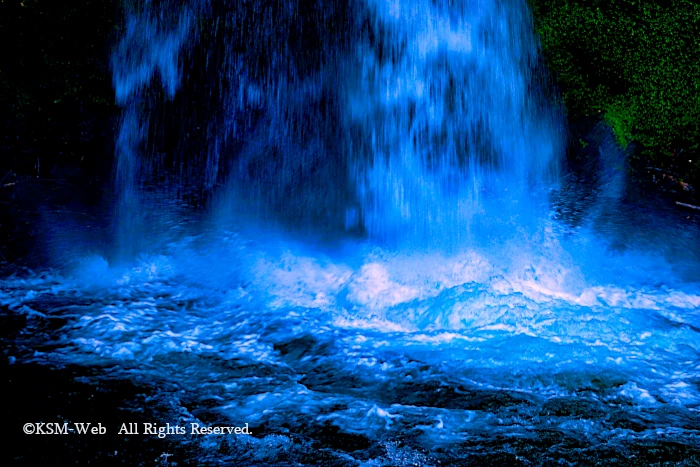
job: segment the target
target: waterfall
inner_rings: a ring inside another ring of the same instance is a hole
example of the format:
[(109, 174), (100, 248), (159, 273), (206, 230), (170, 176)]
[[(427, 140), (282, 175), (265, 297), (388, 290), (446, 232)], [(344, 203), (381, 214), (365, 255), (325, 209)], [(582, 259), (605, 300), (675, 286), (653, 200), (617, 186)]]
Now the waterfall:
[(153, 80), (158, 80), (163, 94), (168, 100), (173, 98), (180, 84), (180, 68), (179, 61), (180, 51), (192, 32), (191, 26), (196, 13), (187, 5), (171, 8), (168, 2), (155, 2), (147, 0), (141, 5), (131, 5), (126, 11), (122, 37), (113, 54), (111, 62), (116, 102), (123, 109), (115, 146), (116, 174), (115, 178), (117, 246), (118, 255), (123, 258), (131, 256), (140, 250), (146, 231), (144, 227), (144, 212), (147, 208), (143, 204), (141, 190), (145, 177), (144, 170), (146, 155), (144, 149), (147, 145), (150, 115), (149, 111), (150, 87)]
[(524, 2), (481, 0), (455, 2), (372, 0), (369, 4), (372, 14), (368, 40), (357, 45), (358, 73), (352, 79), (349, 106), (351, 119), (361, 137), (351, 143), (356, 156), (352, 162), (365, 224), (370, 234), (384, 238), (412, 238), (421, 242), (437, 239), (445, 241), (465, 239), (468, 231), (484, 217), (532, 216), (534, 208), (555, 180), (562, 147), (560, 118), (538, 91), (537, 43), (534, 39), (530, 17)]
[[(117, 177), (119, 240), (124, 246), (138, 243), (142, 187), (152, 175), (157, 143), (146, 144), (152, 132), (164, 132), (157, 139), (170, 141), (172, 167), (163, 169), (174, 181), (161, 197), (179, 197), (185, 175), (171, 169), (189, 165), (188, 178), (218, 196), (218, 212), (245, 210), (270, 215), (289, 224), (303, 223), (316, 229), (360, 229), (379, 242), (454, 243), (464, 241), (482, 230), (524, 224), (546, 211), (547, 193), (556, 182), (562, 145), (561, 116), (541, 91), (545, 87), (530, 15), (524, 1), (467, 0), (458, 2), (366, 0), (326, 5), (314, 1), (277, 3), (228, 1), (214, 7), (203, 1), (180, 3), (146, 1), (127, 10), (123, 36), (112, 60), (116, 98), (124, 110), (117, 142)], [(169, 113), (178, 115), (178, 132), (148, 125)], [(189, 78), (187, 93), (170, 105), (181, 84), (183, 69)], [(201, 144), (194, 146), (192, 134), (201, 134)]]
[[(14, 463), (42, 465), (49, 456), (138, 465), (331, 465), (336, 466), (601, 465), (601, 458), (620, 465), (700, 465), (700, 224), (686, 213), (658, 210), (625, 194), (625, 154), (605, 127), (590, 133), (589, 161), (597, 161), (594, 180), (579, 181), (570, 170), (559, 182), (564, 125), (542, 68), (526, 0), (216, 0), (127, 0), (112, 63), (116, 100), (122, 111), (116, 135), (115, 215), (116, 259), (81, 238), (75, 225), (101, 233), (92, 217), (53, 204), (72, 188), (39, 193), (37, 213), (16, 214), (37, 235), (49, 225), (49, 242), (60, 260), (36, 270), (0, 261), (0, 313), (4, 328), (1, 364), (18, 410), (9, 412), (23, 452), (5, 450)], [(108, 436), (65, 437), (33, 456), (27, 436), (74, 425), (74, 419)], [(16, 229), (3, 227), (3, 239), (13, 246)]]

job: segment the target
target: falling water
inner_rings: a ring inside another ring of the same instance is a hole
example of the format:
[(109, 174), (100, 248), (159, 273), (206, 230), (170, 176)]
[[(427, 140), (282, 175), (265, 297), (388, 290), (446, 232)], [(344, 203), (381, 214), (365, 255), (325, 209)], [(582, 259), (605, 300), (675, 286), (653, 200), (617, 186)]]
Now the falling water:
[(60, 366), (68, 363), (97, 368), (87, 380), (128, 379), (154, 404), (153, 421), (162, 424), (250, 425), (254, 436), (172, 438), (192, 452), (178, 461), (184, 464), (391, 466), (400, 465), (592, 465), (602, 456), (624, 465), (650, 465), (668, 460), (693, 463), (700, 459), (700, 366), (700, 232), (696, 224), (625, 200), (624, 155), (601, 128), (599, 180), (583, 188), (562, 175), (563, 126), (541, 66), (525, 0), (216, 1), (129, 1), (112, 60), (116, 98), (122, 109), (116, 152), (116, 262), (110, 252), (87, 253), (67, 268), (15, 275), (0, 282), (0, 305), (28, 319), (21, 346), (39, 350), (17, 358)]
[(523, 2), (464, 1), (460, 2), (402, 1), (370, 1), (372, 41), (357, 44), (358, 73), (351, 78), (349, 102), (350, 117), (359, 129), (352, 143), (355, 154), (352, 162), (366, 228), (374, 236), (391, 238), (413, 236), (423, 244), (437, 237), (442, 241), (452, 237), (468, 239), (463, 233), (472, 225), (474, 218), (495, 216), (504, 219), (517, 214), (529, 217), (543, 213), (534, 207), (543, 202), (556, 177), (561, 150), (561, 127), (556, 112), (552, 111), (537, 90), (537, 45), (534, 39), (529, 15)]
[[(218, 42), (200, 58), (211, 71), (204, 75), (219, 96), (203, 112), (212, 117), (203, 131), (187, 114), (187, 104), (179, 104), (181, 122), (207, 134), (206, 143), (197, 151), (206, 153), (198, 183), (211, 189), (218, 179), (226, 179), (228, 187), (218, 194), (224, 211), (246, 203), (261, 211), (276, 211), (279, 217), (300, 219), (365, 231), (374, 239), (392, 242), (406, 240), (428, 244), (465, 240), (470, 227), (482, 220), (519, 218), (521, 224), (546, 213), (547, 195), (556, 182), (563, 143), (560, 116), (539, 91), (544, 83), (528, 11), (523, 2), (466, 1), (454, 3), (423, 1), (407, 2), (368, 1), (330, 8), (291, 2), (282, 6), (232, 3), (217, 16), (202, 20), (214, 24)], [(138, 199), (139, 169), (152, 158), (144, 143), (149, 112), (157, 115), (160, 105), (145, 90), (159, 77), (162, 99), (173, 99), (182, 75), (179, 59), (196, 39), (193, 15), (213, 15), (202, 1), (191, 5), (146, 2), (139, 12), (131, 12), (113, 61), (117, 100), (124, 108), (117, 153), (117, 177), (126, 229), (133, 228), (135, 212), (127, 207)], [(303, 5), (316, 25), (296, 25)], [(135, 239), (126, 232), (128, 245)]]
[(148, 147), (148, 132), (149, 110), (152, 98), (149, 94), (149, 85), (157, 79), (160, 83), (165, 98), (173, 98), (180, 84), (179, 56), (184, 43), (191, 34), (194, 11), (185, 5), (179, 9), (168, 9), (168, 2), (155, 2), (145, 1), (139, 11), (128, 11), (124, 27), (123, 36), (112, 57), (113, 81), (116, 101), (123, 109), (116, 142), (116, 198), (117, 250), (122, 257), (134, 256), (144, 245), (142, 239), (147, 232), (144, 227), (144, 199), (141, 192), (142, 186), (148, 179), (148, 173), (144, 173), (148, 155), (144, 148)]

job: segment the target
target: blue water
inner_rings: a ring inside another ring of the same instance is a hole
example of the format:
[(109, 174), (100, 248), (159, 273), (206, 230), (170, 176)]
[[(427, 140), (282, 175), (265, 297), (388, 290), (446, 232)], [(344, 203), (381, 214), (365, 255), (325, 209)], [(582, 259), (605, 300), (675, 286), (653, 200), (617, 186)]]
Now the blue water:
[[(601, 167), (595, 186), (577, 187), (561, 168), (564, 133), (560, 111), (548, 101), (531, 20), (524, 2), (465, 1), (451, 2), (371, 0), (346, 7), (361, 20), (347, 22), (348, 37), (320, 36), (328, 50), (310, 58), (290, 51), (285, 33), (303, 11), (298, 3), (231, 5), (219, 52), (191, 52), (217, 34), (200, 26), (218, 14), (209, 2), (148, 2), (126, 13), (125, 27), (113, 59), (116, 96), (124, 111), (117, 139), (115, 249), (72, 251), (64, 267), (13, 274), (0, 282), (0, 305), (27, 317), (26, 338), (37, 350), (24, 358), (59, 366), (66, 363), (110, 369), (91, 378), (128, 378), (152, 384), (165, 423), (250, 424), (254, 436), (229, 436), (227, 452), (221, 451), (222, 438), (182, 438), (197, 445), (201, 463), (235, 462), (239, 465), (456, 465), (581, 464), (614, 451), (629, 462), (633, 445), (672, 443), (696, 448), (700, 442), (700, 237), (697, 224), (676, 215), (624, 202), (624, 154), (607, 138), (600, 143)], [(177, 116), (207, 136), (192, 170), (165, 164), (153, 150), (161, 111), (203, 98), (192, 89), (215, 89), (221, 94), (203, 117)], [(215, 83), (188, 87), (186, 60), (210, 58)], [(211, 195), (206, 208), (195, 212), (182, 196), (184, 184), (193, 182)], [(238, 30), (253, 31), (251, 24), (262, 30), (254, 38), (271, 43), (245, 51), (235, 47)], [(319, 22), (346, 16), (319, 8), (314, 11)], [(250, 58), (265, 51), (263, 66)], [(664, 459), (641, 458), (640, 465)]]
[(473, 227), (493, 230), (492, 221), (513, 219), (520, 226), (543, 214), (541, 207), (557, 176), (563, 136), (559, 113), (545, 105), (533, 84), (537, 68), (537, 50), (527, 10), (522, 2), (467, 1), (454, 3), (422, 1), (373, 1), (374, 20), (382, 29), (391, 60), (380, 59), (367, 44), (358, 45), (357, 72), (352, 76), (348, 94), (349, 115), (353, 124), (361, 127), (362, 141), (372, 156), (353, 163), (365, 227), (374, 238), (397, 240), (415, 239), (422, 245), (430, 243), (462, 242), (485, 235), (480, 230), (469, 236)]
[[(573, 465), (578, 451), (566, 443), (580, 446), (589, 462), (611, 449), (655, 441), (698, 446), (700, 398), (700, 287), (674, 275), (675, 266), (652, 252), (616, 252), (588, 233), (570, 234), (565, 241), (555, 228), (529, 243), (514, 242), (497, 252), (468, 249), (453, 255), (385, 250), (365, 241), (320, 249), (273, 231), (243, 229), (187, 236), (160, 247), (158, 254), (144, 255), (127, 267), (115, 267), (99, 256), (86, 257), (71, 273), (42, 272), (2, 280), (0, 303), (28, 319), (27, 331), (53, 329), (49, 342), (41, 331), (28, 338), (37, 351), (27, 359), (60, 366), (67, 363), (110, 368), (101, 378), (127, 378), (153, 384), (164, 407), (162, 423), (250, 424), (256, 436), (240, 436), (226, 442), (235, 444), (237, 465), (274, 465), (288, 459), (313, 466), (318, 442), (339, 465), (449, 465), (456, 458), (467, 459), (499, 452), (536, 461), (526, 445), (536, 445), (540, 462), (566, 460)], [(207, 459), (232, 460), (220, 451), (222, 438), (195, 438)], [(360, 447), (344, 444), (351, 434), (361, 437)], [(329, 426), (338, 429), (337, 442), (323, 434)], [(551, 447), (551, 437), (569, 440)]]

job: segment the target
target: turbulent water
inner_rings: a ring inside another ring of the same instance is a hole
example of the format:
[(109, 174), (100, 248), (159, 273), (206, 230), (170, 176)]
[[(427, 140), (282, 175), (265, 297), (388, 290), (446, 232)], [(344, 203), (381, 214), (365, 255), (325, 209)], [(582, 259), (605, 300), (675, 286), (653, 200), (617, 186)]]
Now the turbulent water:
[[(448, 257), (434, 253), (394, 253), (364, 243), (327, 247), (325, 252), (266, 231), (239, 231), (186, 237), (162, 247), (157, 255), (144, 256), (128, 267), (110, 267), (102, 257), (86, 257), (70, 275), (53, 272), (4, 279), (0, 302), (28, 319), (27, 341), (37, 349), (31, 359), (58, 365), (69, 363), (112, 368), (103, 378), (126, 377), (153, 384), (164, 407), (160, 424), (206, 423), (225, 426), (249, 423), (254, 436), (194, 438), (204, 446), (200, 463), (236, 461), (236, 465), (435, 465), (515, 465), (561, 461), (574, 465), (605, 457), (627, 462), (629, 454), (640, 451), (638, 464), (689, 458), (700, 442), (700, 285), (677, 278), (673, 271), (683, 266), (640, 251), (616, 252), (586, 235), (547, 231), (545, 238), (521, 239), (494, 252), (469, 250)], [(171, 390), (162, 381), (177, 383)]]
[[(36, 351), (20, 358), (60, 366), (67, 363), (100, 368), (92, 379), (129, 378), (151, 386), (164, 425), (194, 422), (224, 426), (249, 424), (253, 435), (170, 437), (199, 446), (195, 463), (249, 465), (578, 465), (606, 457), (621, 465), (645, 465), (666, 460), (697, 466), (700, 448), (700, 235), (696, 224), (624, 203), (620, 154), (608, 139), (601, 144), (601, 176), (591, 196), (560, 187), (561, 123), (539, 88), (546, 82), (537, 77), (537, 48), (524, 2), (377, 1), (325, 8), (314, 3), (227, 3), (228, 9), (205, 2), (145, 2), (129, 11), (113, 61), (117, 99), (124, 111), (117, 143), (116, 252), (73, 248), (64, 268), (18, 272), (0, 281), (0, 305), (28, 319), (20, 341)], [(183, 195), (193, 183), (209, 196), (209, 211), (194, 218)], [(163, 116), (175, 109), (195, 143)], [(201, 66), (200, 74), (182, 63), (187, 57)], [(326, 49), (290, 49), (310, 42)], [(196, 115), (193, 102), (211, 99)]]

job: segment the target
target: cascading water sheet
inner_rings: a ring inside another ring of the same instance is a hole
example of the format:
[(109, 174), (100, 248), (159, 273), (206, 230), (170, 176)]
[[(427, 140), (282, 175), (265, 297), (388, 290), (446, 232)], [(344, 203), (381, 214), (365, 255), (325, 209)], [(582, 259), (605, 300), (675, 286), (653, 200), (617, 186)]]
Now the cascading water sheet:
[(459, 2), (403, 1), (370, 1), (370, 41), (362, 41), (356, 46), (360, 72), (349, 80), (348, 114), (352, 126), (360, 126), (359, 137), (351, 142), (357, 152), (351, 163), (355, 171), (365, 225), (371, 235), (382, 239), (413, 238), (421, 243), (443, 243), (451, 239), (468, 240), (467, 230), (481, 219), (520, 216), (519, 222), (545, 214), (540, 207), (556, 179), (562, 154), (562, 128), (560, 117), (538, 92), (538, 78), (537, 47), (525, 5), (520, 2), (467, 1)]

